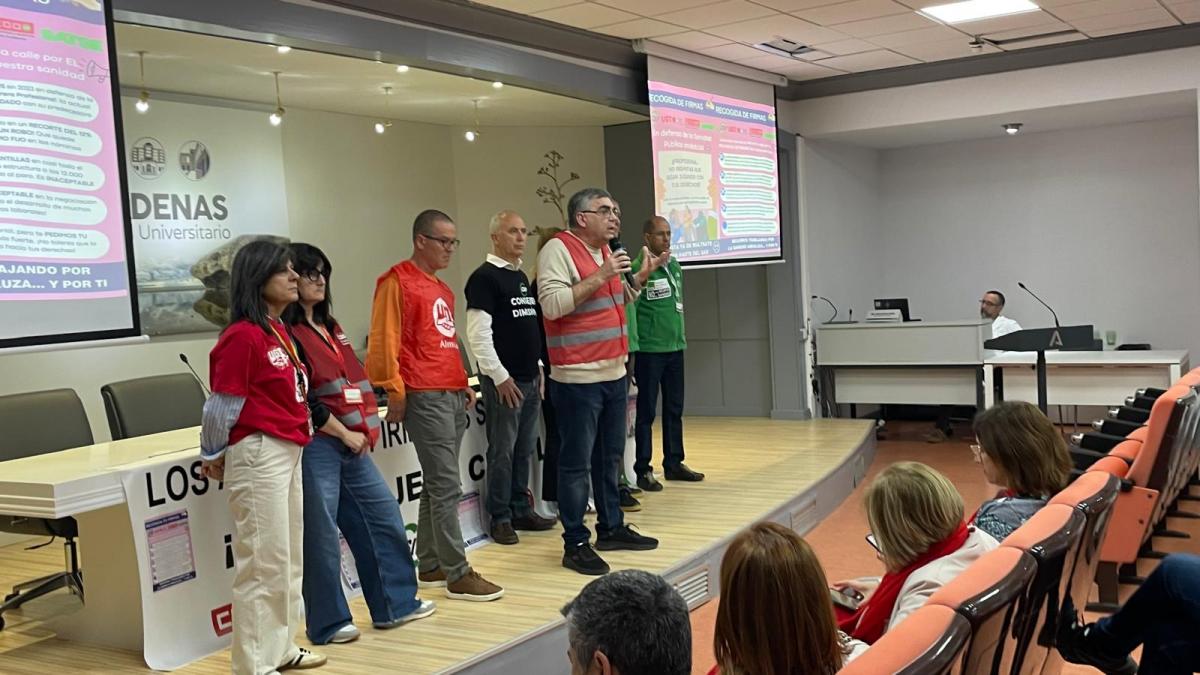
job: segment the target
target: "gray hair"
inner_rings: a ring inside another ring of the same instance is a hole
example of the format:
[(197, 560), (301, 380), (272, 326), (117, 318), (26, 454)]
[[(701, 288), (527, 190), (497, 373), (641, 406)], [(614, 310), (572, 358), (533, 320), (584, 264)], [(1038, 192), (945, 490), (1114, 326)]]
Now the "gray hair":
[(578, 226), (576, 220), (579, 213), (589, 209), (591, 202), (596, 199), (603, 198), (607, 198), (612, 199), (612, 195), (608, 192), (600, 188), (591, 187), (582, 189), (572, 195), (569, 200), (568, 205), (568, 228), (574, 228)]
[(583, 588), (577, 597), (561, 609), (567, 620), (569, 645), (578, 663), (585, 666), (597, 651), (604, 653), (613, 667), (623, 675), (687, 675), (691, 672), (692, 644), (690, 620), (686, 603), (677, 591), (660, 576), (639, 570), (622, 570), (598, 578)]
[(419, 235), (430, 236), (434, 233), (433, 227), (438, 222), (444, 222), (453, 223), (454, 221), (445, 213), (441, 211), (433, 209), (427, 209), (418, 214), (414, 220), (412, 230), (412, 236), (414, 243)]
[(514, 217), (520, 217), (516, 211), (509, 209), (504, 209), (494, 214), (489, 221), (489, 230), (490, 234), (495, 234), (500, 230), (504, 223)]

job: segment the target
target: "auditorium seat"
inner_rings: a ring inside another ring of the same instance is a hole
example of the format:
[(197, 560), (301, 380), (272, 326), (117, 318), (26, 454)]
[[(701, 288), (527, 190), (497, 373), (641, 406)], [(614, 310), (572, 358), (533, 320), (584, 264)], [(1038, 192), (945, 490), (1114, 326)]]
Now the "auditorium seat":
[(893, 673), (903, 675), (957, 675), (962, 672), (963, 650), (970, 636), (970, 626), (966, 619), (948, 607), (928, 604), (912, 614), (886, 633), (862, 654), (838, 672), (842, 675), (878, 675), (884, 673)]
[(118, 440), (200, 425), (205, 398), (204, 393), (196, 379), (189, 374), (183, 373), (138, 378), (110, 383), (103, 386), (101, 391), (112, 439)]
[(1002, 546), (1018, 549), (1026, 552), (1036, 561), (1037, 569), (1026, 598), (1019, 603), (1013, 631), (1017, 635), (1012, 674), (1032, 675), (1042, 673), (1050, 650), (1054, 647), (1056, 632), (1063, 601), (1067, 594), (1070, 570), (1077, 556), (1086, 521), (1084, 515), (1070, 506), (1059, 504), (1044, 507), (1002, 542)]
[[(1051, 499), (1048, 505), (1065, 504), (1082, 513), (1085, 519), (1084, 527), (1076, 558), (1070, 569), (1063, 605), (1065, 611), (1073, 612), (1086, 607), (1100, 562), (1100, 549), (1107, 534), (1113, 511), (1113, 507), (1118, 497), (1120, 480), (1115, 476), (1104, 471), (1088, 471)], [(1056, 657), (1057, 652), (1051, 652), (1050, 661)]]
[[(0, 462), (24, 458), (92, 444), (93, 438), (85, 410), (77, 394), (72, 389), (57, 389), (0, 397), (0, 428), (5, 430), (0, 436)], [(32, 518), (0, 515), (0, 531), (21, 535), (63, 537), (69, 566), (68, 570), (18, 584), (0, 606), (0, 630), (4, 627), (3, 613), (21, 606), (26, 602), (63, 587), (83, 598), (83, 589), (75, 539), (78, 535), (78, 526), (74, 518)]]
[(1019, 604), (1026, 599), (1037, 568), (1035, 560), (1026, 552), (1012, 547), (1000, 547), (986, 554), (931, 596), (927, 605), (941, 605), (954, 610), (964, 617), (971, 626), (971, 635), (965, 650), (963, 672), (970, 674), (1005, 674), (1013, 672), (1016, 651), (1015, 624)]
[(1131, 463), (1120, 457), (1114, 456), (1108, 456), (1097, 461), (1089, 468), (1092, 471), (1106, 472), (1122, 480), (1127, 474)]

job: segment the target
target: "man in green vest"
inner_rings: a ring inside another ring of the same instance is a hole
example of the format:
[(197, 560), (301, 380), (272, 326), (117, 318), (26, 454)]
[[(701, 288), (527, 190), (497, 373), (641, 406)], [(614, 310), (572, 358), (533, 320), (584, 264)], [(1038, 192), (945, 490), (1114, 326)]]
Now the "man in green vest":
[[(651, 463), (653, 446), (652, 433), (660, 388), (662, 392), (662, 418), (663, 474), (666, 479), (693, 482), (704, 480), (704, 474), (692, 470), (683, 463), (685, 457), (682, 436), (682, 415), (684, 399), (684, 354), (686, 343), (684, 328), (682, 271), (678, 262), (672, 256), (668, 263), (650, 274), (642, 293), (635, 304), (637, 317), (638, 351), (634, 367), (638, 393), (635, 433), (636, 453), (635, 471), (638, 486), (647, 491), (661, 491), (664, 487), (655, 477)], [(670, 225), (665, 218), (656, 216), (647, 220), (643, 227), (645, 244), (651, 254), (657, 257), (670, 250), (671, 236)], [(643, 261), (641, 255), (632, 265), (636, 273)]]

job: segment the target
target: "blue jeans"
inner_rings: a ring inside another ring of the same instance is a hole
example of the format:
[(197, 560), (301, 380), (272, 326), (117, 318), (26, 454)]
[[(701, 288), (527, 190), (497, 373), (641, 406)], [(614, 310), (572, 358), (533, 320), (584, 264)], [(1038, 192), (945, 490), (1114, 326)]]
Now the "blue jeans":
[(664, 469), (677, 467), (685, 461), (682, 434), (682, 415), (684, 403), (684, 351), (665, 353), (638, 352), (634, 366), (638, 392), (635, 431), (636, 450), (635, 473), (641, 475), (652, 470), (653, 429), (660, 388), (662, 393), (662, 448)]
[(1140, 644), (1144, 645), (1138, 673), (1148, 675), (1187, 675), (1200, 670), (1200, 556), (1185, 554), (1173, 554), (1166, 557), (1119, 611), (1096, 624), (1116, 652), (1130, 652)]
[(388, 489), (382, 475), (369, 457), (354, 455), (340, 440), (318, 433), (302, 453), (302, 467), (304, 494), (304, 567), (303, 588), (308, 638), (315, 644), (326, 644), (338, 629), (353, 621), (340, 583), (341, 563), (338, 533), (340, 529), (354, 556), (361, 585), (373, 622), (384, 623), (406, 616), (418, 608), (416, 576), (399, 504)]
[(515, 517), (529, 517), (533, 510), (527, 495), (531, 459), (536, 452), (539, 432), (538, 423), (541, 402), (537, 376), (527, 380), (514, 380), (524, 398), (517, 408), (510, 408), (503, 403), (492, 379), (486, 376), (479, 377), (486, 410), (486, 427), (488, 440), (486, 477), (487, 496), (487, 509), (493, 525), (510, 521)]
[(593, 495), (597, 512), (596, 536), (602, 536), (623, 525), (618, 488), (618, 478), (624, 453), (627, 391), (626, 377), (611, 381), (589, 384), (567, 384), (550, 381), (551, 393), (557, 414), (561, 445), (558, 467), (558, 502), (560, 518), (564, 528), (564, 544), (567, 549), (589, 541), (589, 532), (584, 523), (589, 491), (589, 481), (594, 485)]

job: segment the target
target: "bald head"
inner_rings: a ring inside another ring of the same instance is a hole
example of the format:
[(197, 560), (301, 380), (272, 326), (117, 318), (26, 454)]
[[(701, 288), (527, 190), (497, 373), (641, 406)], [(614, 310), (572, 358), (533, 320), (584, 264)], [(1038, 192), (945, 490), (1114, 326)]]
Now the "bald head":
[(643, 228), (644, 242), (652, 255), (657, 256), (670, 249), (671, 239), (671, 231), (669, 223), (666, 219), (660, 216), (653, 216), (644, 222)]

